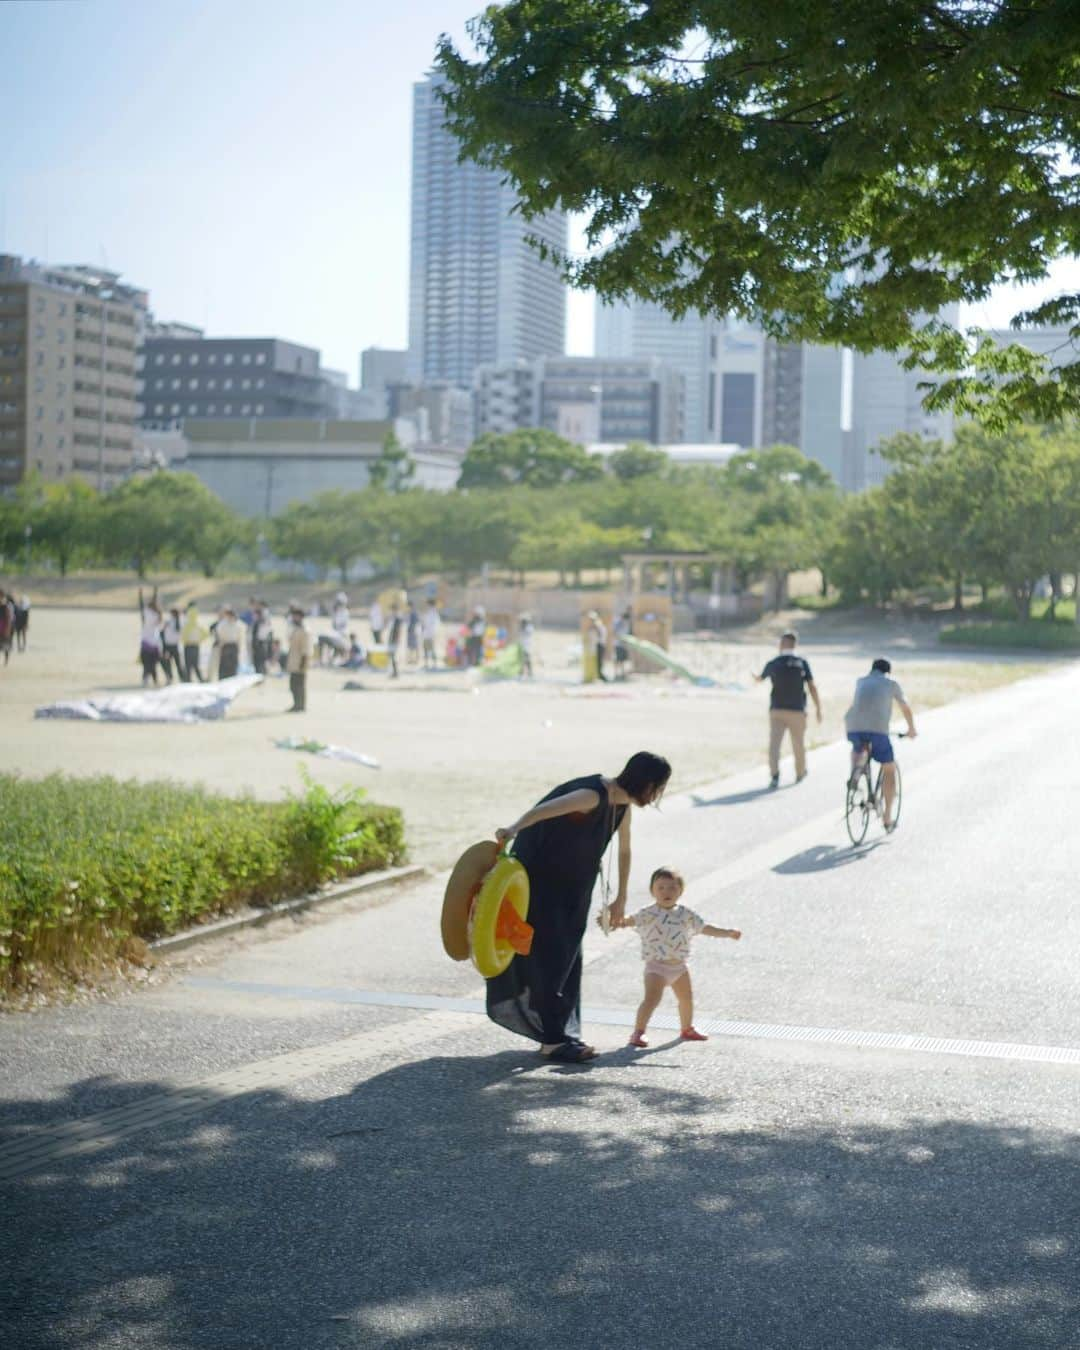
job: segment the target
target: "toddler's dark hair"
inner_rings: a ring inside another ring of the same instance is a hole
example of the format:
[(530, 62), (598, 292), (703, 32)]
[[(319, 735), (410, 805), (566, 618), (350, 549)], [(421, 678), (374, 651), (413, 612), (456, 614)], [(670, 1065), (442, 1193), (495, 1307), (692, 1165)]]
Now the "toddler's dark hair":
[(685, 889), (685, 878), (678, 870), (668, 866), (661, 866), (654, 870), (650, 878), (649, 886), (650, 892), (656, 880), (662, 878), (672, 879), (677, 882), (682, 889)]

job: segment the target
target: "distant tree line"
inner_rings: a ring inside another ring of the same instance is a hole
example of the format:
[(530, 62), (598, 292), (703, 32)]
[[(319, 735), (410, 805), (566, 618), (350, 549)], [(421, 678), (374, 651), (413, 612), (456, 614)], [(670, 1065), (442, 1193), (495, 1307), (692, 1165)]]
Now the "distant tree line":
[(789, 573), (817, 567), (847, 602), (880, 605), (946, 585), (961, 607), (965, 583), (1007, 590), (1021, 617), (1027, 617), (1035, 584), (1046, 576), (1060, 595), (1062, 577), (1080, 568), (1080, 435), (1075, 427), (1020, 426), (1003, 436), (963, 425), (950, 446), (901, 435), (879, 447), (891, 470), (883, 485), (845, 498), (824, 468), (787, 445), (738, 453), (722, 466), (678, 466), (657, 449), (636, 443), (604, 460), (544, 429), (480, 437), (465, 455), (457, 489), (443, 493), (414, 486), (414, 465), (399, 443), (387, 440), (367, 489), (325, 492), (264, 522), (239, 517), (191, 474), (160, 471), (130, 479), (104, 496), (77, 480), (48, 485), (33, 477), (0, 503), (0, 550), (9, 569), (22, 566), (28, 541), (35, 560), (50, 559), (63, 575), (70, 567), (101, 564), (133, 568), (140, 577), (163, 565), (215, 574), (229, 557), (253, 564), (260, 535), (277, 557), (344, 578), (360, 559), (404, 581), (433, 570), (465, 580), (485, 564), (516, 575), (555, 570), (565, 582), (580, 582), (582, 572), (616, 568), (624, 552), (703, 551), (725, 566), (739, 589), (768, 578), (773, 595), (783, 596)]

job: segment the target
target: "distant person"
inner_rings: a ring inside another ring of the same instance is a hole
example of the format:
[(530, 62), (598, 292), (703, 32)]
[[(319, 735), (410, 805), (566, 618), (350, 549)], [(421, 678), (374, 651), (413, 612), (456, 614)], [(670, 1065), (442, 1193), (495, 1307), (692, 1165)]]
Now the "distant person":
[(435, 598), (429, 598), (420, 620), (423, 649), (424, 669), (433, 670), (437, 668), (437, 643), (440, 621), (440, 616)]
[(597, 678), (604, 682), (608, 682), (608, 678), (604, 672), (604, 664), (607, 648), (607, 632), (598, 612), (592, 609), (588, 615), (587, 640), (590, 644), (594, 653), (596, 662)]
[(526, 613), (521, 615), (519, 622), (518, 642), (522, 664), (521, 673), (523, 678), (534, 679), (533, 656), (533, 651), (535, 627), (530, 614)]
[(344, 662), (345, 669), (357, 669), (362, 667), (366, 660), (366, 654), (355, 631), (349, 634), (349, 647), (347, 656)]
[(770, 789), (778, 788), (780, 750), (785, 734), (790, 734), (795, 762), (796, 782), (801, 782), (807, 775), (805, 743), (807, 720), (806, 708), (808, 691), (814, 703), (818, 722), (822, 720), (821, 704), (808, 661), (796, 654), (797, 634), (790, 631), (780, 636), (779, 655), (766, 664), (760, 674), (753, 676), (757, 682), (771, 680), (769, 757)]
[(141, 587), (139, 597), (141, 625), (140, 646), (140, 659), (142, 666), (142, 682), (144, 687), (151, 683), (156, 687), (158, 683), (158, 671), (162, 655), (162, 615), (158, 605), (156, 588), (149, 602), (144, 604)]
[(486, 628), (486, 610), (478, 605), (469, 621), (466, 645), (466, 664), (471, 667), (477, 667), (483, 663), (484, 645), (484, 640)]
[(615, 676), (616, 680), (625, 680), (629, 672), (629, 666), (630, 654), (624, 640), (626, 636), (632, 635), (632, 611), (628, 608), (616, 618), (613, 628), (613, 634), (615, 643), (614, 652)]
[(410, 600), (406, 617), (406, 657), (408, 665), (418, 665), (420, 658), (420, 618), (414, 603)]
[(162, 629), (162, 646), (161, 663), (168, 683), (172, 683), (174, 670), (177, 682), (183, 680), (183, 671), (180, 648), (181, 644), (182, 624), (180, 611), (172, 607), (165, 618)]
[(256, 674), (265, 675), (271, 651), (273, 635), (272, 619), (268, 603), (264, 600), (258, 600), (255, 605), (251, 628), (252, 663)]
[(298, 607), (289, 612), (291, 623), (286, 668), (289, 678), (293, 705), (286, 711), (298, 713), (306, 710), (306, 681), (308, 668), (311, 660), (312, 650), (310, 635), (304, 625), (304, 611)]
[(336, 594), (331, 614), (331, 625), (334, 632), (341, 640), (343, 650), (347, 650), (347, 637), (350, 621), (350, 615), (347, 595), (341, 591)]
[(883, 780), (885, 803), (884, 828), (890, 833), (895, 827), (893, 816), (896, 793), (895, 755), (889, 733), (893, 702), (898, 705), (907, 723), (907, 735), (913, 739), (917, 735), (912, 712), (898, 683), (890, 677), (891, 664), (885, 657), (873, 660), (871, 672), (856, 681), (853, 703), (845, 715), (845, 728), (852, 747), (851, 772), (852, 777), (864, 766), (868, 754), (883, 767)]
[(399, 674), (398, 659), (398, 650), (404, 625), (404, 621), (397, 605), (393, 604), (391, 611), (386, 634), (386, 644), (391, 670), (391, 678), (398, 678)]
[(383, 610), (377, 597), (372, 602), (369, 608), (369, 622), (374, 644), (378, 645), (382, 644), (382, 638), (385, 621)]
[(15, 621), (15, 607), (12, 597), (0, 590), (0, 651), (5, 667), (9, 662), (14, 633)]
[(218, 651), (218, 667), (217, 678), (223, 680), (237, 675), (241, 658), (245, 627), (239, 620), (236, 611), (230, 605), (222, 610), (221, 616), (216, 626), (215, 634)]
[(20, 652), (25, 651), (27, 647), (28, 629), (31, 605), (30, 598), (24, 593), (17, 601), (14, 596), (11, 597), (14, 607), (14, 640), (16, 648)]
[(181, 631), (181, 641), (183, 653), (183, 677), (186, 682), (205, 682), (200, 666), (200, 647), (209, 635), (208, 631), (202, 624), (196, 603), (193, 601), (187, 606)]

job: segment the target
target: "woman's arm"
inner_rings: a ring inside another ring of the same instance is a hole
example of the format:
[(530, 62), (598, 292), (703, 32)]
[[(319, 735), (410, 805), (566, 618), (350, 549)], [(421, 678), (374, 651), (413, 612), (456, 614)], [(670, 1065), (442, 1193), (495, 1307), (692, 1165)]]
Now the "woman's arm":
[(496, 840), (503, 845), (523, 830), (541, 821), (573, 813), (587, 813), (595, 810), (599, 802), (599, 795), (595, 790), (582, 788), (542, 803), (525, 812), (512, 826), (495, 830)]
[(631, 866), (631, 809), (627, 807), (620, 822), (618, 830), (618, 888), (616, 897), (610, 908), (611, 923), (615, 926), (622, 926), (625, 909)]

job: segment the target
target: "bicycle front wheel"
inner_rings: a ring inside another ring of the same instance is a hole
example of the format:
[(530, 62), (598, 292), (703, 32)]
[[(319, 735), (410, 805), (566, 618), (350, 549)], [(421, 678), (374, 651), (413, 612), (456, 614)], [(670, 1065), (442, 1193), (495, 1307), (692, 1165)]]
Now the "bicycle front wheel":
[(865, 772), (860, 772), (853, 783), (849, 781), (846, 792), (845, 813), (846, 826), (852, 845), (857, 846), (863, 842), (867, 834), (871, 809), (869, 775)]

